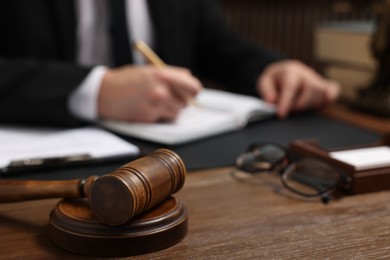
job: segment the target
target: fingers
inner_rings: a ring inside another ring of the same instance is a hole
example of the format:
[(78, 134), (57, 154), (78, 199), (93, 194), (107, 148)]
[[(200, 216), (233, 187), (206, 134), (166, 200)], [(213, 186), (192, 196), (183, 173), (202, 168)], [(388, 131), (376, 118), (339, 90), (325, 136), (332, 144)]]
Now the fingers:
[(121, 110), (122, 119), (121, 117), (120, 120), (125, 121), (135, 121), (148, 123), (160, 121), (172, 121), (177, 117), (179, 113), (186, 105), (184, 102), (177, 102), (177, 100), (167, 88), (163, 85), (155, 85), (143, 94), (138, 96), (137, 98), (139, 102), (135, 101), (132, 106), (124, 105)]
[(301, 95), (297, 99), (294, 108), (297, 111), (302, 110), (308, 108), (319, 108), (332, 102), (338, 97), (340, 91), (340, 87), (337, 82), (316, 77), (311, 82), (307, 81), (303, 83), (302, 88)]
[(264, 71), (258, 83), (258, 88), (261, 95), (265, 101), (276, 104), (277, 108), (277, 113), (280, 118), (286, 117), (291, 110), (294, 105), (294, 101), (299, 90), (298, 87), (300, 83), (298, 75), (293, 71), (294, 67), (286, 65), (282, 63), (277, 63), (272, 65)]
[(264, 73), (262, 77), (260, 77), (258, 84), (259, 87), (260, 85), (259, 92), (260, 96), (266, 101), (270, 103), (276, 103), (277, 101), (277, 94), (278, 96), (277, 89), (277, 84), (273, 79), (273, 75), (270, 73)]
[(171, 92), (177, 99), (186, 104), (196, 96), (203, 87), (200, 81), (191, 74), (188, 70), (180, 68), (172, 67), (166, 67), (166, 68), (155, 71), (156, 78), (161, 81), (168, 87)]
[(293, 109), (297, 111), (302, 110), (306, 108), (316, 108), (320, 106), (325, 103), (326, 99), (326, 92), (328, 87), (326, 81), (314, 74), (311, 73), (307, 75), (307, 79), (303, 80), (300, 86), (300, 94), (296, 96), (295, 103)]
[(199, 80), (196, 78), (186, 69), (174, 67), (165, 67), (167, 68), (159, 69), (154, 71), (156, 77), (159, 84), (156, 85), (151, 93), (150, 99), (157, 109), (160, 116), (159, 120), (172, 120), (176, 118), (178, 114), (199, 92), (203, 87)]
[(161, 120), (171, 120), (175, 119), (180, 111), (188, 104), (188, 100), (196, 95), (202, 87), (201, 83), (187, 70), (172, 67), (159, 69), (152, 66), (125, 66), (117, 69), (109, 69), (104, 76), (102, 82), (99, 92), (98, 103), (98, 116), (101, 118), (118, 120), (123, 121), (130, 121), (153, 122)]
[(277, 112), (279, 117), (281, 118), (285, 118), (293, 108), (295, 105), (295, 101), (299, 91), (300, 91), (299, 86), (300, 82), (299, 76), (298, 78), (296, 74), (286, 74), (286, 76), (280, 79), (280, 86), (283, 86), (280, 91), (280, 96), (278, 100), (278, 108)]
[(156, 85), (150, 93), (147, 99), (155, 116), (152, 121), (165, 120), (171, 120), (175, 119), (180, 111), (186, 106), (186, 102), (178, 101), (172, 93), (166, 86), (162, 85)]
[(298, 111), (306, 109), (318, 108), (333, 101), (338, 97), (340, 88), (337, 82), (331, 81), (323, 78), (312, 69), (297, 61), (283, 61), (272, 64), (264, 71), (259, 80), (257, 88), (265, 101), (275, 103), (277, 107), (277, 113), (280, 118), (284, 118), (292, 111)]
[(326, 98), (328, 103), (335, 101), (338, 97), (340, 95), (341, 87), (339, 82), (332, 80), (328, 80), (327, 83), (328, 83), (328, 87), (326, 93)]

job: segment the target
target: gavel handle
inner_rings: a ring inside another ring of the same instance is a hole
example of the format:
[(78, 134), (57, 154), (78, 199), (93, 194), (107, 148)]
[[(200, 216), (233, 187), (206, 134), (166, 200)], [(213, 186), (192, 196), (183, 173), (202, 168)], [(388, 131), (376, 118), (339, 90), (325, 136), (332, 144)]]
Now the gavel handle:
[(0, 203), (21, 201), (41, 199), (54, 198), (60, 198), (64, 197), (71, 198), (76, 198), (85, 197), (84, 192), (84, 186), (85, 180), (81, 179), (82, 180), (59, 180), (47, 181), (25, 180), (0, 180)]

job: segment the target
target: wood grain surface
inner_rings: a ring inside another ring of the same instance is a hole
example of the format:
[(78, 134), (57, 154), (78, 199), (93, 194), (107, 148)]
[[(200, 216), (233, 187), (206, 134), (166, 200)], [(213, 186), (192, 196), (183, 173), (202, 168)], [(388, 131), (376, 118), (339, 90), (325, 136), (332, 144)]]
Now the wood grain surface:
[[(283, 188), (278, 175), (266, 174), (250, 177), (238, 172), (233, 173), (234, 169), (228, 167), (189, 172), (183, 188), (175, 195), (182, 201), (189, 211), (189, 228), (187, 236), (179, 243), (169, 248), (150, 254), (133, 257), (135, 259), (390, 259), (390, 191), (377, 192), (345, 197), (325, 205), (317, 201), (306, 201), (295, 197)], [(85, 256), (70, 253), (56, 246), (49, 240), (48, 231), (49, 214), (59, 200), (55, 198), (35, 201), (0, 204), (0, 259), (86, 259)], [(383, 133), (389, 132), (389, 119), (375, 117), (354, 111), (336, 104), (325, 111), (329, 116)]]
[[(134, 259), (294, 259), (351, 259), (390, 258), (390, 191), (345, 197), (325, 205), (317, 201), (304, 201), (294, 197), (283, 188), (277, 175), (264, 175), (249, 177), (241, 173), (232, 174), (233, 168), (219, 168), (189, 173), (184, 187), (177, 195), (189, 210), (189, 232), (181, 242), (167, 249), (150, 254), (134, 257)], [(49, 198), (49, 200), (4, 204), (0, 205), (0, 259), (17, 259), (21, 258), (36, 259), (84, 259), (85, 257), (67, 252), (51, 243), (47, 235), (49, 213), (58, 200)]]

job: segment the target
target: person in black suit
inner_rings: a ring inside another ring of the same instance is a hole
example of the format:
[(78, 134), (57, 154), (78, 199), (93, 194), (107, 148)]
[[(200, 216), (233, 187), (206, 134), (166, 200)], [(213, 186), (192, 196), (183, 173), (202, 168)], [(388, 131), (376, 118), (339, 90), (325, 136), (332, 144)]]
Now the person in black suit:
[(149, 65), (137, 66), (133, 64), (133, 56), (129, 54), (127, 60), (110, 64), (102, 70), (95, 97), (95, 105), (87, 107), (88, 112), (73, 105), (73, 93), (78, 93), (77, 102), (83, 104), (83, 93), (78, 87), (87, 80), (98, 64), (87, 65), (79, 63), (77, 59), (78, 51), (77, 27), (80, 19), (80, 10), (77, 11), (77, 1), (51, 0), (13, 0), (0, 2), (0, 31), (1, 35), (0, 48), (0, 122), (69, 125), (75, 125), (100, 118), (107, 118), (131, 121), (154, 121), (174, 118), (177, 114), (203, 87), (197, 77), (208, 78), (226, 86), (232, 91), (249, 94), (258, 94), (267, 101), (277, 104), (279, 117), (285, 117), (291, 111), (318, 107), (335, 99), (338, 94), (338, 87), (336, 83), (324, 79), (311, 69), (297, 61), (288, 60), (267, 50), (252, 45), (238, 36), (226, 26), (216, 2), (211, 0), (148, 0), (147, 4), (152, 24), (154, 49), (157, 53), (169, 66), (161, 70)]

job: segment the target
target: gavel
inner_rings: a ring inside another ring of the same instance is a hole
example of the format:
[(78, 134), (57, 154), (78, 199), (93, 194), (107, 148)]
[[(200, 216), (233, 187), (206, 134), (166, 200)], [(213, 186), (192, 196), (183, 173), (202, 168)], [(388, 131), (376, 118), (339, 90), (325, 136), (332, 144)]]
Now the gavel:
[(186, 170), (184, 163), (178, 155), (170, 150), (166, 149), (158, 149), (152, 153), (128, 163), (116, 170), (100, 177), (96, 176), (91, 176), (85, 179), (71, 180), (40, 181), (32, 180), (0, 180), (0, 203), (52, 198), (88, 198), (89, 203), (94, 214), (101, 222), (111, 226), (117, 226), (125, 224), (133, 217), (151, 208), (182, 188), (185, 180)]

